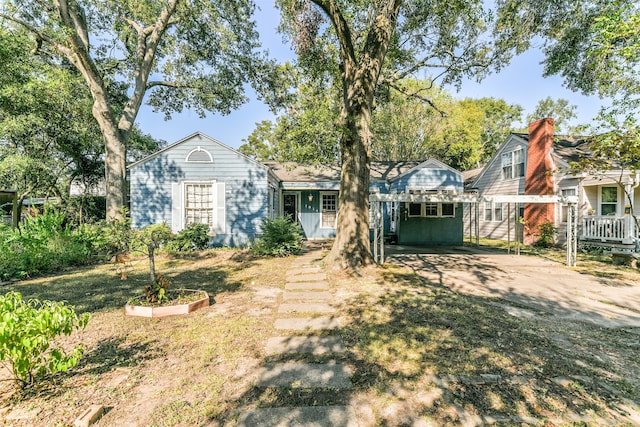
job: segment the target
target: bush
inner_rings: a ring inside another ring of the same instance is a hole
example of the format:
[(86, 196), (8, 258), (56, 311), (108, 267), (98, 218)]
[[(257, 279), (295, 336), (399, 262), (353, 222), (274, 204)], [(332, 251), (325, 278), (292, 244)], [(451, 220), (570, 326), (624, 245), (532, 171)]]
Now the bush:
[(209, 235), (209, 226), (205, 224), (192, 223), (182, 230), (167, 243), (166, 249), (170, 252), (186, 252), (196, 250), (201, 250), (206, 249), (209, 245), (210, 238)]
[(93, 261), (97, 256), (100, 242), (104, 241), (105, 231), (100, 226), (84, 226), (72, 229), (70, 225), (65, 223), (65, 214), (57, 209), (48, 207), (44, 212), (25, 217), (17, 230), (6, 227), (0, 228), (0, 280), (25, 277), (33, 274), (54, 271), (70, 265), (83, 265)]
[(16, 292), (10, 292), (5, 295), (0, 296), (0, 360), (7, 362), (15, 380), (20, 384), (22, 388), (33, 385), (36, 380), (60, 372), (64, 372), (76, 365), (82, 356), (83, 350), (81, 346), (76, 347), (69, 354), (60, 348), (52, 347), (51, 340), (60, 335), (69, 335), (76, 329), (84, 329), (89, 319), (89, 314), (78, 316), (73, 307), (60, 302), (32, 300), (24, 301), (20, 293)]
[(537, 246), (548, 248), (553, 246), (555, 242), (555, 236), (558, 231), (553, 222), (543, 222), (538, 225), (538, 232), (534, 235), (539, 238), (535, 243), (536, 247)]
[(273, 256), (287, 256), (298, 253), (301, 249), (303, 238), (302, 231), (299, 224), (293, 222), (287, 218), (281, 217), (273, 219), (264, 219), (262, 225), (263, 236), (257, 240), (253, 250), (257, 254)]

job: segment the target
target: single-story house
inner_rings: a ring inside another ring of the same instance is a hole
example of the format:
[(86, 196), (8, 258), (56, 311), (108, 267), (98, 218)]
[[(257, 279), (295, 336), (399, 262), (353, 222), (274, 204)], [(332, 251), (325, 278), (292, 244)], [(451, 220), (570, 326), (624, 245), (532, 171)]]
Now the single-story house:
[[(300, 224), (307, 239), (335, 237), (336, 229), (340, 172), (338, 166), (307, 166), (291, 163), (259, 162), (202, 133), (195, 133), (129, 166), (131, 226), (140, 227), (166, 221), (176, 233), (192, 222), (208, 223), (212, 234), (212, 244), (218, 246), (244, 246), (260, 236), (262, 219), (280, 216), (288, 216)], [(463, 209), (460, 203), (413, 203), (391, 202), (384, 207), (385, 233), (400, 244), (443, 245), (461, 244), (463, 240)], [(461, 173), (434, 159), (419, 162), (371, 162), (370, 191), (374, 193), (457, 194), (463, 193), (463, 179)]]
[[(467, 173), (467, 191), (477, 191), (480, 196), (505, 195), (539, 195), (578, 196), (577, 212), (578, 238), (582, 243), (629, 249), (635, 248), (638, 241), (638, 232), (630, 212), (640, 206), (639, 175), (629, 171), (613, 170), (595, 175), (584, 173), (575, 175), (570, 169), (570, 164), (589, 154), (589, 141), (585, 138), (574, 138), (554, 135), (554, 119), (546, 118), (530, 124), (528, 134), (512, 133), (480, 172), (474, 170)], [(510, 213), (503, 203), (485, 202), (480, 204), (478, 217), (480, 237), (506, 240), (510, 222), (516, 214), (521, 218), (520, 237), (526, 243), (535, 242), (538, 225), (544, 222), (551, 222), (558, 228), (557, 241), (564, 244), (567, 234), (567, 206), (559, 203), (547, 204), (521, 204)], [(625, 194), (632, 195), (631, 200), (626, 199)], [(466, 216), (470, 216), (470, 209), (467, 209)]]

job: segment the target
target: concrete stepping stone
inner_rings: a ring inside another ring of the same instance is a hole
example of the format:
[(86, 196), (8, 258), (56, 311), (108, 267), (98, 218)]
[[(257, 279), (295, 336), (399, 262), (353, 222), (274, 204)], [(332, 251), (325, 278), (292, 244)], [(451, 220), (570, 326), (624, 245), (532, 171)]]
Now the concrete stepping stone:
[(330, 353), (345, 353), (345, 348), (341, 337), (333, 336), (322, 337), (312, 336), (284, 336), (280, 337), (273, 337), (268, 340), (265, 350), (268, 355), (291, 353), (301, 353), (319, 355)]
[(322, 281), (327, 279), (326, 273), (322, 272), (316, 273), (297, 275), (293, 276), (287, 278), (287, 282), (291, 283), (296, 282), (307, 282)]
[(323, 290), (328, 290), (329, 288), (328, 282), (324, 281), (318, 281), (314, 282), (301, 282), (289, 283), (285, 284), (285, 291), (300, 291)]
[(284, 303), (279, 306), (278, 311), (280, 313), (288, 313), (292, 312), (307, 313), (332, 313), (336, 312), (336, 308), (333, 307), (328, 304), (324, 303)]
[(290, 301), (326, 301), (331, 300), (333, 297), (332, 293), (319, 291), (318, 292), (308, 291), (310, 292), (302, 291), (286, 291), (283, 295), (283, 301)]
[(304, 274), (320, 273), (324, 270), (318, 266), (312, 266), (308, 267), (298, 267), (287, 271), (286, 273), (286, 277), (299, 275)]
[(296, 407), (264, 408), (248, 411), (241, 414), (238, 420), (237, 427), (253, 427), (257, 426), (268, 427), (292, 427), (296, 426), (317, 427), (357, 427), (356, 414), (352, 407), (348, 406), (318, 406), (316, 407)]
[(333, 316), (322, 316), (318, 317), (294, 318), (277, 319), (275, 322), (275, 329), (280, 330), (293, 330), (297, 331), (316, 330), (328, 330), (335, 329), (340, 327), (339, 320)]
[(269, 387), (322, 388), (329, 388), (348, 389), (352, 387), (350, 379), (351, 373), (349, 368), (343, 364), (334, 362), (330, 363), (316, 364), (300, 362), (287, 362), (285, 363), (265, 364), (258, 372), (258, 381), (256, 386), (261, 387)]

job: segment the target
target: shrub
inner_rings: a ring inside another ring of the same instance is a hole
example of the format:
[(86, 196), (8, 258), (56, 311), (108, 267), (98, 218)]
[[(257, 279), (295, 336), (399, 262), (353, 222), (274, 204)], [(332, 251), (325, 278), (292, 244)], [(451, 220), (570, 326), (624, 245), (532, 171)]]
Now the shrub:
[(57, 209), (48, 206), (44, 212), (25, 217), (24, 221), (17, 230), (5, 227), (0, 228), (0, 280), (25, 277), (37, 273), (53, 271), (67, 266), (87, 264), (96, 258), (100, 242), (104, 241), (106, 233), (100, 226), (83, 226), (73, 230), (69, 224), (65, 224), (65, 215)]
[(301, 249), (303, 238), (302, 231), (299, 224), (293, 222), (287, 218), (281, 217), (272, 219), (264, 219), (262, 225), (263, 236), (256, 241), (253, 251), (258, 254), (274, 256), (286, 256), (298, 253)]
[(555, 236), (558, 231), (553, 222), (544, 222), (537, 225), (538, 232), (534, 235), (539, 238), (534, 245), (548, 248), (553, 246), (555, 242)]
[(186, 252), (196, 250), (201, 250), (206, 249), (209, 245), (210, 238), (209, 235), (209, 226), (205, 224), (192, 223), (182, 230), (167, 243), (167, 251), (172, 252)]
[(14, 378), (23, 388), (34, 384), (37, 379), (60, 372), (64, 372), (76, 365), (82, 356), (83, 350), (81, 346), (74, 348), (70, 353), (66, 353), (63, 348), (52, 347), (52, 340), (59, 335), (69, 335), (76, 329), (84, 329), (89, 319), (89, 314), (78, 316), (72, 306), (68, 306), (61, 302), (41, 301), (34, 299), (24, 301), (20, 293), (16, 292), (10, 292), (5, 295), (0, 296), (0, 360), (8, 364)]

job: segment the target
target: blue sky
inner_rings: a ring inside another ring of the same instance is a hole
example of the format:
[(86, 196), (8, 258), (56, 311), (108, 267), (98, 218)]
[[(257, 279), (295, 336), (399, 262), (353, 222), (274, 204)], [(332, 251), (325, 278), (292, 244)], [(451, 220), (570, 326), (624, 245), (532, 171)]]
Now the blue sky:
[[(581, 124), (588, 123), (595, 117), (603, 102), (595, 96), (587, 97), (570, 91), (562, 86), (562, 79), (556, 76), (548, 78), (542, 78), (542, 64), (543, 56), (537, 49), (533, 49), (518, 57), (514, 58), (511, 64), (499, 73), (491, 75), (479, 83), (472, 81), (465, 81), (460, 91), (456, 93), (454, 88), (446, 88), (455, 96), (461, 98), (469, 97), (474, 98), (488, 97), (501, 98), (509, 103), (521, 105), (525, 109), (523, 117), (532, 112), (539, 100), (549, 96), (555, 99), (563, 98), (577, 106), (578, 119), (572, 124)], [(189, 111), (173, 115), (171, 120), (165, 121), (162, 113), (153, 113), (151, 107), (143, 105), (138, 116), (137, 123), (144, 132), (170, 143), (177, 141), (199, 130), (233, 148), (238, 148), (252, 132), (257, 122), (274, 119), (273, 115), (264, 104), (256, 100), (254, 94), (250, 93), (251, 101), (228, 115), (209, 115), (202, 120), (196, 113)], [(261, 9), (255, 14), (263, 46), (273, 56), (282, 61), (293, 58), (290, 48), (282, 42), (282, 35), (275, 33), (279, 20), (278, 11), (266, 0), (258, 0)]]

